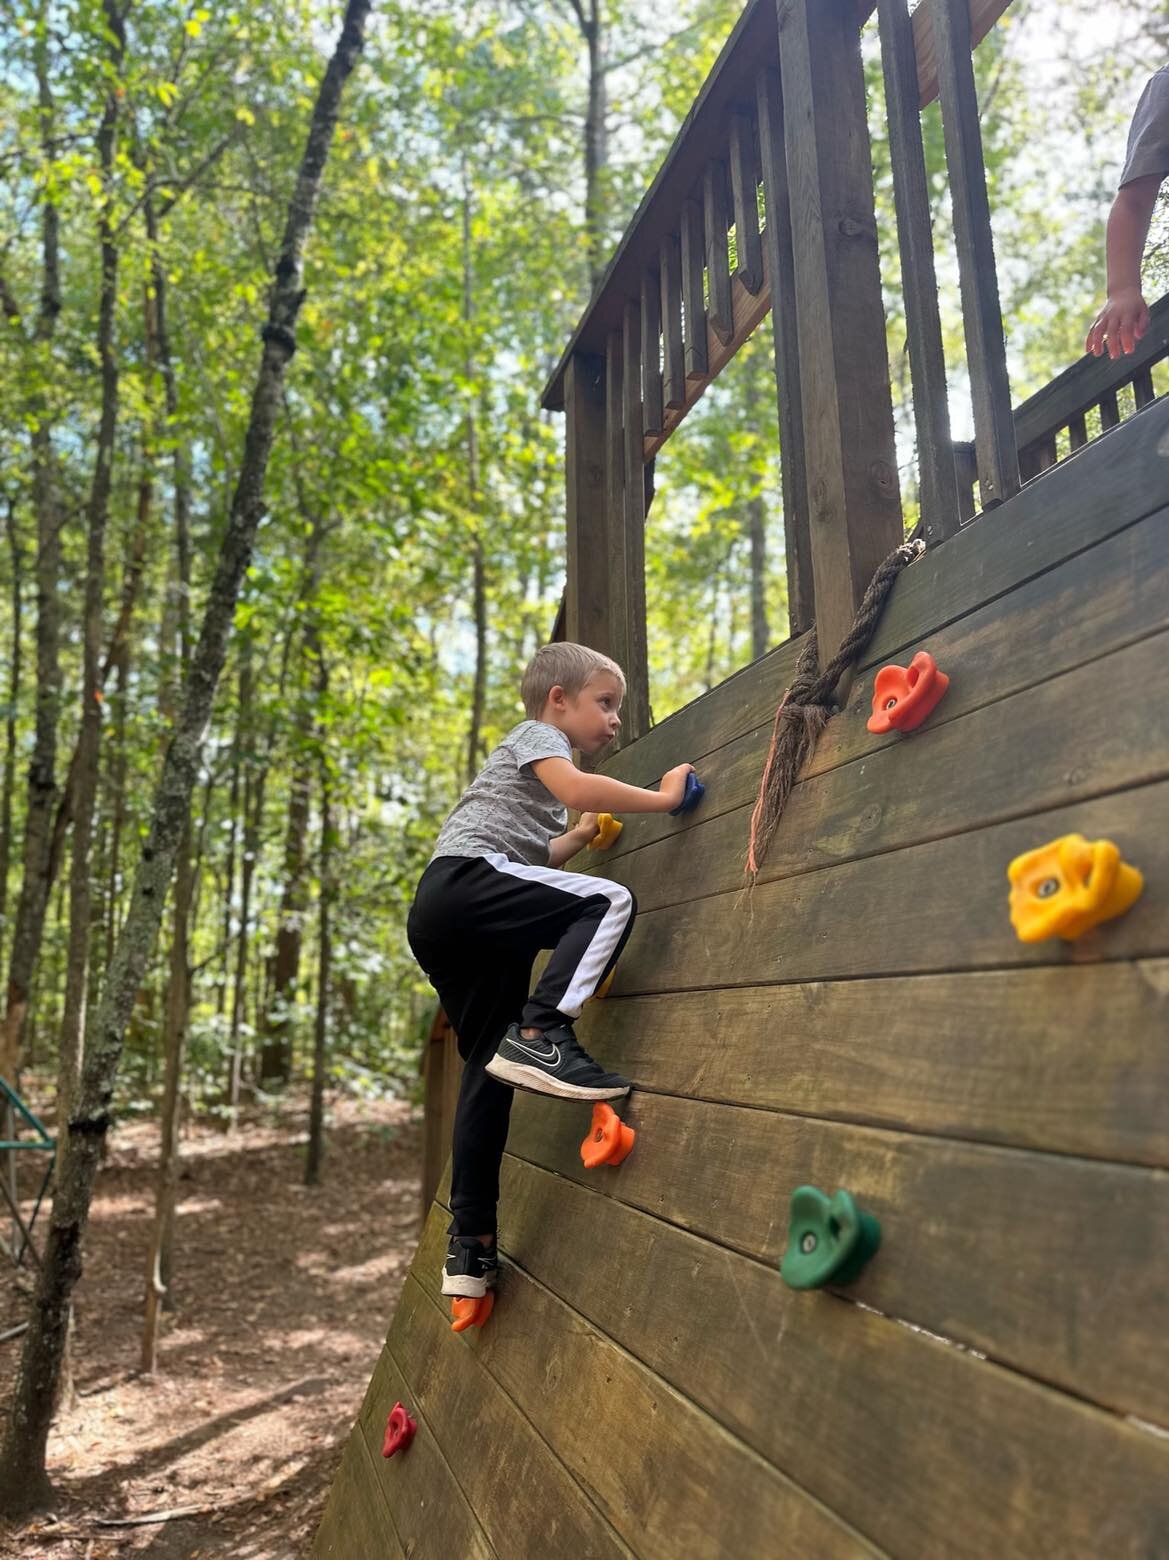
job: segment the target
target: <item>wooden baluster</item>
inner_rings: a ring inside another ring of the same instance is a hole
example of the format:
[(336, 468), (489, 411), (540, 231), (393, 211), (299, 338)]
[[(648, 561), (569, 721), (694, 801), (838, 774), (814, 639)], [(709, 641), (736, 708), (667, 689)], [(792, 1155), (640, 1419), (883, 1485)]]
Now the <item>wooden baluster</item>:
[(1083, 447), (1088, 441), (1085, 414), (1081, 412), (1070, 418), (1068, 426), (1070, 448), (1073, 452)]
[(1139, 410), (1156, 400), (1156, 396), (1150, 367), (1138, 371), (1133, 377), (1132, 383), (1136, 410)]
[(763, 244), (772, 300), (773, 343), (776, 369), (788, 602), (789, 632), (794, 636), (807, 630), (813, 618), (813, 586), (795, 292), (793, 269), (791, 219), (785, 157), (782, 89), (778, 72), (764, 67), (756, 75), (756, 97), (764, 194)]
[(1121, 421), (1117, 393), (1114, 389), (1103, 393), (1099, 400), (1102, 431), (1107, 431), (1118, 426)]
[[(627, 575), (625, 548), (624, 478), (625, 472), (623, 381), (624, 377), (623, 331), (611, 331), (606, 337), (605, 380), (605, 492), (607, 593), (609, 653), (627, 673), (629, 661)], [(623, 733), (624, 741), (632, 740), (627, 733)]]
[(680, 409), (685, 403), (685, 378), (682, 327), (680, 246), (677, 235), (671, 234), (663, 238), (660, 245), (660, 287), (664, 367), (663, 374), (664, 403), (667, 411)]
[(947, 162), (949, 174), (975, 427), (975, 441), (983, 508), (1002, 501), (1018, 491), (1020, 479), (993, 245), (972, 61), (968, 0), (931, 0)]
[(684, 311), (685, 373), (689, 379), (704, 379), (708, 373), (707, 320), (703, 289), (703, 261), (704, 239), (702, 210), (697, 201), (689, 199), (684, 202), (681, 217), (681, 270)]
[(958, 493), (953, 459), (930, 212), (920, 118), (918, 68), (911, 21), (905, 0), (879, 0), (878, 6), (888, 125), (916, 428), (923, 535), (930, 545), (957, 533), (959, 525)]
[(619, 659), (611, 637), (608, 522), (613, 510), (606, 482), (606, 365), (602, 359), (574, 352), (565, 372), (567, 572), (565, 637)]
[(751, 295), (756, 295), (762, 286), (763, 276), (762, 248), (759, 229), (754, 128), (750, 115), (737, 111), (730, 116), (730, 161), (736, 241), (736, 266), (735, 275)]
[(976, 513), (975, 490), (977, 479), (977, 465), (973, 443), (967, 442), (954, 443), (953, 452), (958, 493), (960, 520), (965, 523), (973, 519)]
[(643, 328), (639, 305), (630, 301), (625, 304), (623, 321), (624, 543), (627, 659), (621, 663), (627, 682), (623, 711), (623, 732), (626, 743), (634, 741), (649, 730), (649, 707), (644, 545), (646, 509), (646, 487), (643, 420), (641, 400)]
[(643, 273), (641, 288), (643, 401), (643, 417), (645, 432), (649, 434), (661, 433), (663, 426), (663, 394), (661, 360), (660, 279), (656, 270)]
[(728, 239), (729, 215), (726, 168), (720, 160), (709, 161), (704, 171), (703, 190), (705, 248), (708, 295), (708, 320), (720, 341), (728, 342), (733, 334), (733, 316), (729, 267)]
[(863, 74), (855, 0), (777, 0), (798, 327), (799, 362), (810, 511), (816, 623), (823, 661), (835, 653), (879, 564), (902, 539), (902, 530)]

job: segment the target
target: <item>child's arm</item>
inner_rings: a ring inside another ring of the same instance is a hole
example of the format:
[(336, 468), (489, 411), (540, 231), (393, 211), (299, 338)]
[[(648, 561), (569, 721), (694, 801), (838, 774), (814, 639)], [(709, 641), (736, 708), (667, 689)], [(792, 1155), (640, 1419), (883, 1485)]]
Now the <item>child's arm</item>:
[(551, 757), (533, 762), (531, 768), (544, 786), (566, 806), (581, 811), (635, 813), (669, 812), (680, 804), (684, 796), (686, 775), (694, 768), (688, 763), (678, 765), (663, 776), (659, 790), (653, 791), (599, 774), (582, 773), (569, 759)]
[(584, 812), (576, 824), (563, 835), (550, 840), (548, 866), (552, 868), (559, 868), (593, 840), (599, 831), (597, 816), (596, 812)]
[(1106, 350), (1112, 360), (1131, 352), (1148, 329), (1149, 311), (1141, 291), (1141, 263), (1152, 214), (1162, 179), (1157, 173), (1133, 179), (1118, 191), (1109, 215), (1107, 230), (1107, 301), (1092, 324), (1086, 339), (1086, 350), (1098, 357)]

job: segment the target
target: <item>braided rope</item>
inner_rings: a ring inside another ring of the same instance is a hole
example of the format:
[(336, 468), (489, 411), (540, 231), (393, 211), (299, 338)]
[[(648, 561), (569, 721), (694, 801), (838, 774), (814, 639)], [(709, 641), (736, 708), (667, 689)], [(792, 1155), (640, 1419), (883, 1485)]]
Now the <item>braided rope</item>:
[(919, 539), (901, 544), (881, 563), (865, 592), (853, 622), (831, 661), (822, 672), (819, 667), (816, 631), (813, 625), (798, 659), (795, 674), (778, 707), (757, 799), (752, 813), (745, 873), (751, 885), (755, 882), (797, 776), (815, 750), (818, 738), (836, 708), (831, 698), (842, 676), (857, 660), (871, 638), (892, 585), (903, 569), (925, 551), (925, 543)]

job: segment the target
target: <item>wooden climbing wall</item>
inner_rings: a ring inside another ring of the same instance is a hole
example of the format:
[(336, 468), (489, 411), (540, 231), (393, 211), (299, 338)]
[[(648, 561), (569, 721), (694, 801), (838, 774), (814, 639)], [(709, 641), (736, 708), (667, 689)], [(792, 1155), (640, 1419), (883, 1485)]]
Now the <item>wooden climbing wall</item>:
[[(316, 1543), (317, 1556), (692, 1557), (1153, 1557), (1169, 1554), (1169, 700), (1169, 403), (1159, 402), (930, 553), (899, 580), (844, 712), (830, 724), (791, 801), (753, 895), (741, 893), (747, 824), (775, 709), (800, 645), (783, 646), (616, 755), (607, 772), (645, 784), (685, 757), (707, 783), (704, 806), (686, 819), (630, 818), (617, 849), (594, 865), (635, 890), (641, 913), (609, 998), (585, 1011), (583, 1043), (640, 1084), (625, 1113), (638, 1142), (623, 1167), (585, 1173), (577, 1156), (588, 1110), (518, 1097), (503, 1177), (501, 1299), (486, 1330), (455, 1337), (437, 1292), (445, 1226), (441, 1186)], [(1074, 943), (1019, 944), (1007, 919), (1006, 863), (1016, 854), (1071, 830), (1114, 839), (1146, 875), (1146, 892), (1131, 913)], [(848, 1289), (794, 1294), (778, 1277), (789, 1191), (800, 1182), (850, 1189), (883, 1223), (883, 1248)], [(875, 667), (928, 648), (952, 680), (944, 704), (914, 736), (873, 737), (866, 729)], [(386, 1463), (378, 1454), (387, 1413), (400, 1397), (420, 1422), (414, 1446)]]

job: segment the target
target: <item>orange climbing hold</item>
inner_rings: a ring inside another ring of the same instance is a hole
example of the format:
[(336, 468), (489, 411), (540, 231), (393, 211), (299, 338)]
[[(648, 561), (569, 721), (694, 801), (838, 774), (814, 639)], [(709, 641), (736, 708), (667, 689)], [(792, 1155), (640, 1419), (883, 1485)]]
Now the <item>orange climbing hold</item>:
[(482, 1327), (491, 1315), (494, 1307), (494, 1291), (488, 1290), (481, 1298), (456, 1298), (452, 1300), (451, 1311), (452, 1318), (451, 1329), (458, 1334), (472, 1327)]
[(408, 1413), (400, 1401), (395, 1404), (388, 1417), (381, 1455), (387, 1459), (408, 1448), (417, 1430), (417, 1422)]
[(949, 686), (949, 677), (938, 669), (935, 660), (928, 652), (918, 651), (907, 668), (894, 665), (884, 666), (875, 678), (871, 715), (867, 722), (868, 731), (881, 734), (894, 730), (904, 733), (916, 729), (934, 710)]
[(581, 1159), (586, 1169), (592, 1169), (607, 1164), (615, 1166), (621, 1164), (631, 1151), (636, 1137), (634, 1129), (624, 1125), (610, 1105), (599, 1101), (594, 1106), (590, 1131), (580, 1146)]
[(605, 812), (598, 814), (598, 833), (587, 847), (591, 850), (607, 850), (616, 842), (623, 829), (623, 824), (611, 814)]
[(1073, 941), (1101, 923), (1125, 913), (1141, 894), (1144, 882), (1141, 871), (1121, 860), (1119, 848), (1110, 840), (1089, 841), (1079, 833), (1071, 833), (1015, 858), (1008, 867), (1011, 921), (1021, 942), (1038, 942), (1054, 936)]

